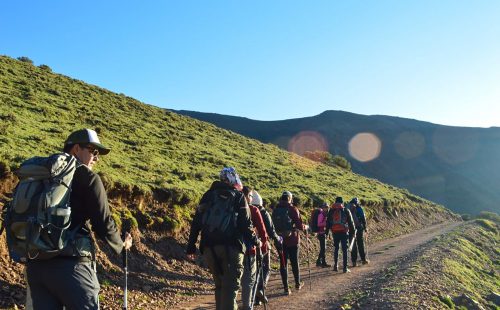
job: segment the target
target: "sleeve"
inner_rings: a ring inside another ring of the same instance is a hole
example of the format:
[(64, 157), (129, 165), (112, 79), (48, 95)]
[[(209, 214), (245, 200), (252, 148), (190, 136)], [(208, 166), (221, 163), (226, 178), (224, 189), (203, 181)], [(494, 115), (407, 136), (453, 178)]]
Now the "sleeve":
[(364, 211), (362, 207), (360, 206), (358, 206), (358, 216), (361, 223), (364, 229), (366, 229), (367, 225), (366, 227), (366, 219)]
[(202, 228), (202, 222), (203, 212), (206, 206), (209, 202), (209, 195), (210, 191), (205, 193), (201, 199), (191, 223), (190, 232), (186, 252), (186, 254), (192, 254), (196, 253), (196, 243), (199, 235)]
[(331, 229), (333, 225), (331, 219), (331, 214), (332, 210), (331, 207), (328, 211), (327, 215), (326, 226), (326, 230), (327, 232)]
[(89, 209), (90, 221), (92, 225), (92, 229), (100, 239), (104, 240), (117, 254), (121, 253), (123, 246), (123, 241), (121, 238), (115, 223), (111, 216), (111, 215), (104, 186), (100, 178), (97, 174), (93, 174), (90, 179), (88, 196), (86, 198)]
[(295, 207), (294, 207), (289, 208), (289, 209), (292, 221), (293, 221), (295, 228), (303, 231), (305, 230), (305, 226), (302, 221), (300, 214), (297, 208)]
[(236, 207), (238, 210), (238, 217), (237, 219), (240, 232), (246, 242), (250, 242), (253, 246), (257, 244), (257, 238), (254, 232), (252, 223), (251, 218), (250, 210), (246, 201), (243, 195), (241, 194)]
[(279, 237), (274, 227), (271, 216), (267, 211), (262, 211), (264, 212), (261, 212), (262, 217), (266, 226), (266, 231), (268, 234), (269, 238), (271, 238), (276, 241), (278, 241)]
[(267, 242), (268, 238), (267, 232), (260, 212), (257, 208), (253, 208), (255, 209), (252, 209), (252, 221), (255, 226), (257, 230), (259, 239), (264, 243)]

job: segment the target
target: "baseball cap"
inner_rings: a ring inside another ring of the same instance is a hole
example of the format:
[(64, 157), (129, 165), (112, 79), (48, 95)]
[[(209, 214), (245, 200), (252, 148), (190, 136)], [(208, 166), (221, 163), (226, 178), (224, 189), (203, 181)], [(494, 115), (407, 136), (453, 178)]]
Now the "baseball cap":
[(91, 129), (81, 129), (71, 133), (66, 140), (64, 145), (85, 144), (89, 144), (93, 146), (99, 150), (99, 155), (105, 155), (109, 153), (111, 149), (101, 144), (96, 132)]

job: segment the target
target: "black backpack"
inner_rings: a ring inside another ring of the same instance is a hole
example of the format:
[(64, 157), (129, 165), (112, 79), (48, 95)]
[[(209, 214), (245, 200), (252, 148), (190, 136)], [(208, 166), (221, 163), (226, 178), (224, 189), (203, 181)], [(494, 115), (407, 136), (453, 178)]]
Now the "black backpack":
[(318, 222), (318, 218), (320, 211), (320, 209), (314, 209), (311, 214), (310, 221), (309, 225), (312, 232), (315, 233), (319, 232)]
[(293, 224), (292, 220), (289, 215), (289, 208), (287, 207), (277, 207), (273, 210), (272, 217), (273, 223), (275, 227), (275, 229), (278, 235), (283, 236), (289, 236), (291, 233), (293, 229)]
[(66, 153), (52, 155), (48, 157), (34, 157), (23, 162), (16, 173), (20, 180), (13, 193), (13, 199), (4, 210), (3, 217), (6, 233), (6, 239), (10, 257), (16, 262), (25, 263), (30, 260), (43, 259), (48, 259), (59, 255), (63, 249), (74, 237), (74, 232), (68, 230), (71, 223), (70, 192), (74, 173), (78, 165), (76, 158)]
[(235, 238), (237, 223), (237, 214), (234, 209), (234, 205), (236, 200), (237, 194), (236, 190), (214, 190), (212, 193), (211, 202), (204, 211), (202, 219), (203, 228), (202, 228), (204, 235), (211, 239), (222, 242), (226, 242)]

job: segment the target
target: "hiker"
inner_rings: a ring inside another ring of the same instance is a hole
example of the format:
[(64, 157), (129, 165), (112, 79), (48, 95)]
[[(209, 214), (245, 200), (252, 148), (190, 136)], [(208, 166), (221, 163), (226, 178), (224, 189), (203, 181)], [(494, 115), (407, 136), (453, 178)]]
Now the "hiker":
[(243, 270), (243, 256), (246, 251), (245, 242), (251, 246), (261, 246), (254, 232), (249, 208), (246, 200), (242, 192), (243, 186), (238, 175), (233, 167), (222, 168), (218, 181), (213, 182), (209, 190), (202, 196), (191, 224), (189, 239), (186, 252), (188, 259), (194, 260), (196, 256), (196, 242), (201, 231), (201, 239), (199, 248), (212, 274), (215, 284), (216, 309), (237, 309), (236, 296), (240, 286), (240, 282)]
[[(268, 212), (263, 205), (263, 201), (261, 197), (257, 191), (253, 189), (252, 193), (252, 199), (250, 204), (257, 207), (261, 214), (269, 239), (272, 239), (277, 250), (281, 252), (282, 250), (282, 246), (283, 238), (276, 233), (272, 220), (271, 216)], [(256, 304), (265, 303), (269, 302), (264, 293), (269, 279), (270, 269), (270, 245), (267, 241), (267, 251), (263, 255), (262, 259), (263, 277), (260, 279), (256, 296)]]
[(363, 208), (362, 208), (357, 197), (354, 197), (350, 202), (348, 207), (352, 215), (352, 216), (356, 230), (356, 236), (354, 236), (353, 245), (351, 255), (352, 266), (355, 267), (357, 266), (358, 251), (361, 259), (362, 264), (367, 264), (370, 262), (366, 258), (366, 253), (364, 241), (364, 235), (367, 231), (366, 219)]
[(315, 214), (312, 218), (313, 221), (315, 221), (317, 229), (315, 229), (316, 231), (320, 246), (320, 251), (316, 263), (316, 267), (332, 267), (326, 261), (326, 230), (327, 218), (328, 210), (329, 206), (327, 202), (323, 202), (321, 206), (318, 210), (315, 210)]
[(257, 270), (257, 250), (259, 254), (266, 253), (268, 249), (267, 242), (268, 238), (265, 226), (262, 217), (258, 208), (251, 204), (253, 194), (251, 188), (247, 186), (243, 186), (243, 194), (244, 194), (250, 209), (251, 217), (252, 222), (257, 231), (257, 235), (262, 244), (262, 245), (258, 250), (254, 245), (249, 245), (245, 254), (243, 264), (244, 267), (241, 282), (241, 288), (242, 310), (249, 310), (253, 308), (253, 302), (252, 298), (254, 295), (254, 289), (257, 289), (258, 282), (257, 284), (258, 273), (261, 270)]
[(327, 230), (331, 230), (333, 235), (334, 249), (334, 265), (333, 270), (338, 272), (338, 265), (339, 243), (342, 247), (343, 259), (343, 272), (347, 273), (351, 271), (347, 268), (347, 257), (348, 247), (349, 233), (354, 234), (355, 227), (354, 229), (353, 220), (350, 211), (344, 207), (342, 197), (337, 197), (334, 203), (328, 212), (327, 219)]
[(83, 129), (75, 131), (69, 135), (64, 144), (64, 152), (74, 156), (78, 162), (71, 184), (71, 224), (68, 231), (77, 231), (72, 242), (56, 257), (44, 260), (29, 260), (26, 269), (28, 286), (31, 294), (31, 302), (34, 310), (45, 309), (99, 309), (98, 293), (100, 288), (96, 273), (95, 247), (91, 235), (91, 230), (101, 239), (107, 243), (115, 253), (119, 254), (125, 249), (130, 249), (132, 245), (132, 236), (127, 233), (123, 242), (111, 215), (105, 189), (99, 175), (92, 171), (93, 166), (97, 163), (99, 156), (108, 154), (110, 149), (101, 144), (96, 132), (90, 129)]
[(280, 271), (285, 295), (290, 295), (291, 293), (288, 286), (288, 278), (287, 261), (290, 260), (295, 281), (295, 289), (300, 290), (303, 286), (303, 282), (300, 281), (299, 256), (299, 245), (300, 241), (299, 230), (304, 231), (308, 230), (308, 226), (303, 224), (297, 207), (292, 205), (293, 197), (292, 193), (288, 191), (282, 192), (282, 194), (278, 204), (273, 211), (272, 216), (276, 231), (279, 235), (283, 237), (283, 258), (280, 263)]

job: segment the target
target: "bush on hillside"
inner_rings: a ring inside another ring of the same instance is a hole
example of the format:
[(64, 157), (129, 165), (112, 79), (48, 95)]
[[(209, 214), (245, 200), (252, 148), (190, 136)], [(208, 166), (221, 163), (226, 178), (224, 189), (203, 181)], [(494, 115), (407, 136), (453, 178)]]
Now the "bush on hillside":
[(47, 65), (43, 64), (38, 67), (44, 71), (48, 72), (52, 72), (52, 69)]
[(306, 151), (303, 156), (311, 160), (325, 164), (331, 166), (337, 166), (344, 169), (349, 170), (351, 170), (351, 165), (347, 159), (339, 155), (332, 155), (331, 153), (324, 151)]
[(25, 63), (33, 64), (33, 61), (29, 58), (25, 56), (20, 56), (22, 57), (18, 57), (17, 59), (22, 62), (27, 62)]
[(477, 217), (479, 219), (485, 219), (490, 220), (500, 225), (500, 215), (499, 215), (496, 213), (495, 212), (481, 211)]

